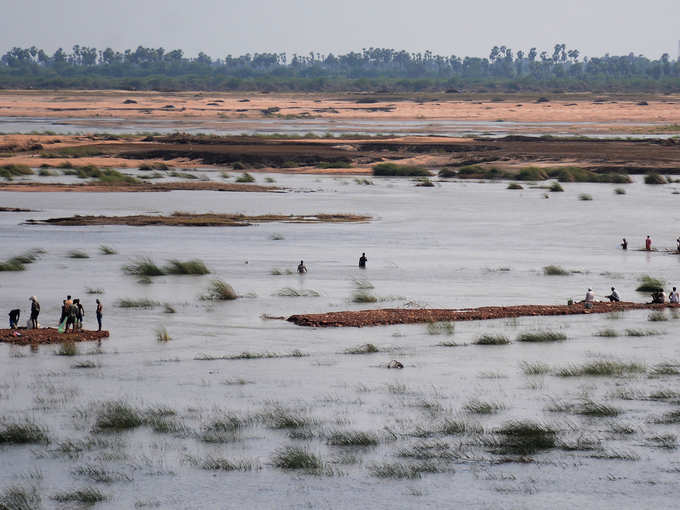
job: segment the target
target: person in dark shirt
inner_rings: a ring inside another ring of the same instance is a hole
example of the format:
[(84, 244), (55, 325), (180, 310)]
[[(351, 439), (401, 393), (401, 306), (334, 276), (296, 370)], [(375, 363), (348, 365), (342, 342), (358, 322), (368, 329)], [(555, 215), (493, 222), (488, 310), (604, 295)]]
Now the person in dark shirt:
[(97, 306), (96, 307), (96, 316), (98, 323), (98, 331), (102, 331), (102, 326), (103, 306), (99, 299), (96, 299)]
[(10, 329), (15, 329), (18, 325), (18, 323), (20, 315), (20, 309), (14, 309), (9, 312), (9, 321)]
[(40, 306), (35, 295), (28, 299), (31, 301), (31, 313), (30, 318), (31, 328), (36, 329), (38, 328), (38, 318), (40, 311)]
[(359, 267), (361, 268), (365, 268), (366, 266), (367, 258), (364, 252), (362, 255), (359, 260)]
[(302, 260), (301, 259), (300, 263), (297, 268), (297, 272), (302, 274), (307, 272), (307, 269)]
[(622, 241), (621, 246), (623, 250), (627, 250), (628, 246), (628, 243), (625, 237), (624, 239), (623, 237)]

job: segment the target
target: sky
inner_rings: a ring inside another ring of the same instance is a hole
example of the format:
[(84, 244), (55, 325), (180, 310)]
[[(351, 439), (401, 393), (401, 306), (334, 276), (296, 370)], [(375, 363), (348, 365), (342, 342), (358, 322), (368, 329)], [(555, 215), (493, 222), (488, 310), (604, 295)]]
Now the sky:
[(488, 56), (491, 46), (504, 45), (516, 50), (534, 48), (550, 50), (557, 43), (565, 43), (569, 49), (579, 49), (582, 56), (621, 55), (631, 52), (657, 58), (665, 52), (677, 58), (680, 35), (680, 0), (514, 0), (490, 1), (478, 0), (83, 0), (0, 0), (0, 53), (16, 46), (25, 47), (34, 45), (52, 54), (59, 46), (69, 51), (74, 44), (121, 50), (142, 46), (183, 50), (188, 57), (203, 51), (214, 58), (255, 52), (320, 53), (344, 53), (370, 47), (385, 47), (416, 52), (430, 50), (440, 55)]

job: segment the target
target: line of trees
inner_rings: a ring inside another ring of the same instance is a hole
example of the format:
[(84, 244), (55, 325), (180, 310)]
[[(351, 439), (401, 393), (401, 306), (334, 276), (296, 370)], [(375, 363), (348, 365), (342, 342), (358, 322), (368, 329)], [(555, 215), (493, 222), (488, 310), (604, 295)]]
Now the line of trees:
[(285, 53), (258, 53), (214, 59), (202, 52), (193, 58), (185, 57), (182, 51), (139, 47), (135, 50), (116, 51), (76, 45), (70, 53), (60, 48), (51, 55), (35, 47), (26, 48), (14, 47), (0, 57), (0, 88), (72, 88), (150, 90), (232, 90), (296, 91), (370, 90), (383, 91), (422, 91), (447, 89), (515, 91), (537, 91), (558, 89), (568, 91), (680, 91), (680, 62), (672, 61), (667, 53), (655, 60), (639, 55), (582, 58), (579, 51), (557, 43), (551, 52), (535, 49), (514, 51), (506, 46), (493, 46), (488, 58), (435, 55), (431, 52), (415, 53), (384, 48), (372, 48), (340, 55), (313, 53), (289, 56)]

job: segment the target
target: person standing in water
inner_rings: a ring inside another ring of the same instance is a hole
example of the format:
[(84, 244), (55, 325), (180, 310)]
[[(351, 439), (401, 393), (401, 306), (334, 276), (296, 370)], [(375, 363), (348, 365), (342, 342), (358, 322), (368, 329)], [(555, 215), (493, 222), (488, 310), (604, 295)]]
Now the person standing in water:
[(623, 238), (622, 240), (621, 247), (623, 250), (627, 250), (628, 246), (628, 242), (627, 242), (626, 238)]
[(40, 311), (40, 306), (35, 295), (28, 299), (31, 301), (31, 308), (30, 323), (32, 329), (38, 329), (38, 318)]
[(366, 268), (367, 257), (366, 257), (365, 253), (362, 253), (362, 255), (359, 260), (359, 267), (362, 268)]
[(647, 235), (645, 242), (645, 247), (646, 251), (651, 251), (652, 249), (652, 241), (649, 235)]
[(300, 263), (297, 268), (297, 272), (301, 274), (306, 273), (307, 271), (307, 269), (305, 265), (304, 264), (303, 260), (301, 260)]
[(99, 299), (96, 299), (96, 305), (97, 303), (96, 310), (96, 316), (98, 324), (98, 331), (102, 331), (102, 318), (103, 306)]
[(673, 287), (672, 291), (670, 294), (669, 298), (669, 302), (673, 304), (680, 304), (680, 295), (677, 290), (676, 287)]

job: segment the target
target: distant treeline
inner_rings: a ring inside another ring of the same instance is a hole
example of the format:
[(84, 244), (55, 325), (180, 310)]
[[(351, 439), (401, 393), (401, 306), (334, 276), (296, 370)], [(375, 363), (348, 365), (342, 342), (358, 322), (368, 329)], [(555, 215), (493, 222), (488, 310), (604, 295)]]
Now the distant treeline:
[(139, 47), (135, 50), (116, 51), (75, 45), (70, 53), (60, 49), (50, 55), (38, 48), (13, 48), (0, 58), (0, 88), (64, 88), (154, 90), (210, 90), (311, 91), (441, 91), (500, 92), (560, 90), (564, 91), (657, 92), (680, 92), (680, 64), (664, 54), (657, 61), (635, 54), (581, 59), (579, 50), (570, 50), (563, 44), (557, 44), (551, 52), (534, 49), (516, 52), (504, 46), (492, 48), (488, 58), (435, 55), (431, 52), (415, 53), (383, 48), (371, 48), (342, 55), (312, 53), (290, 57), (285, 53), (259, 53), (214, 59), (202, 52), (195, 58), (186, 58), (182, 51)]

